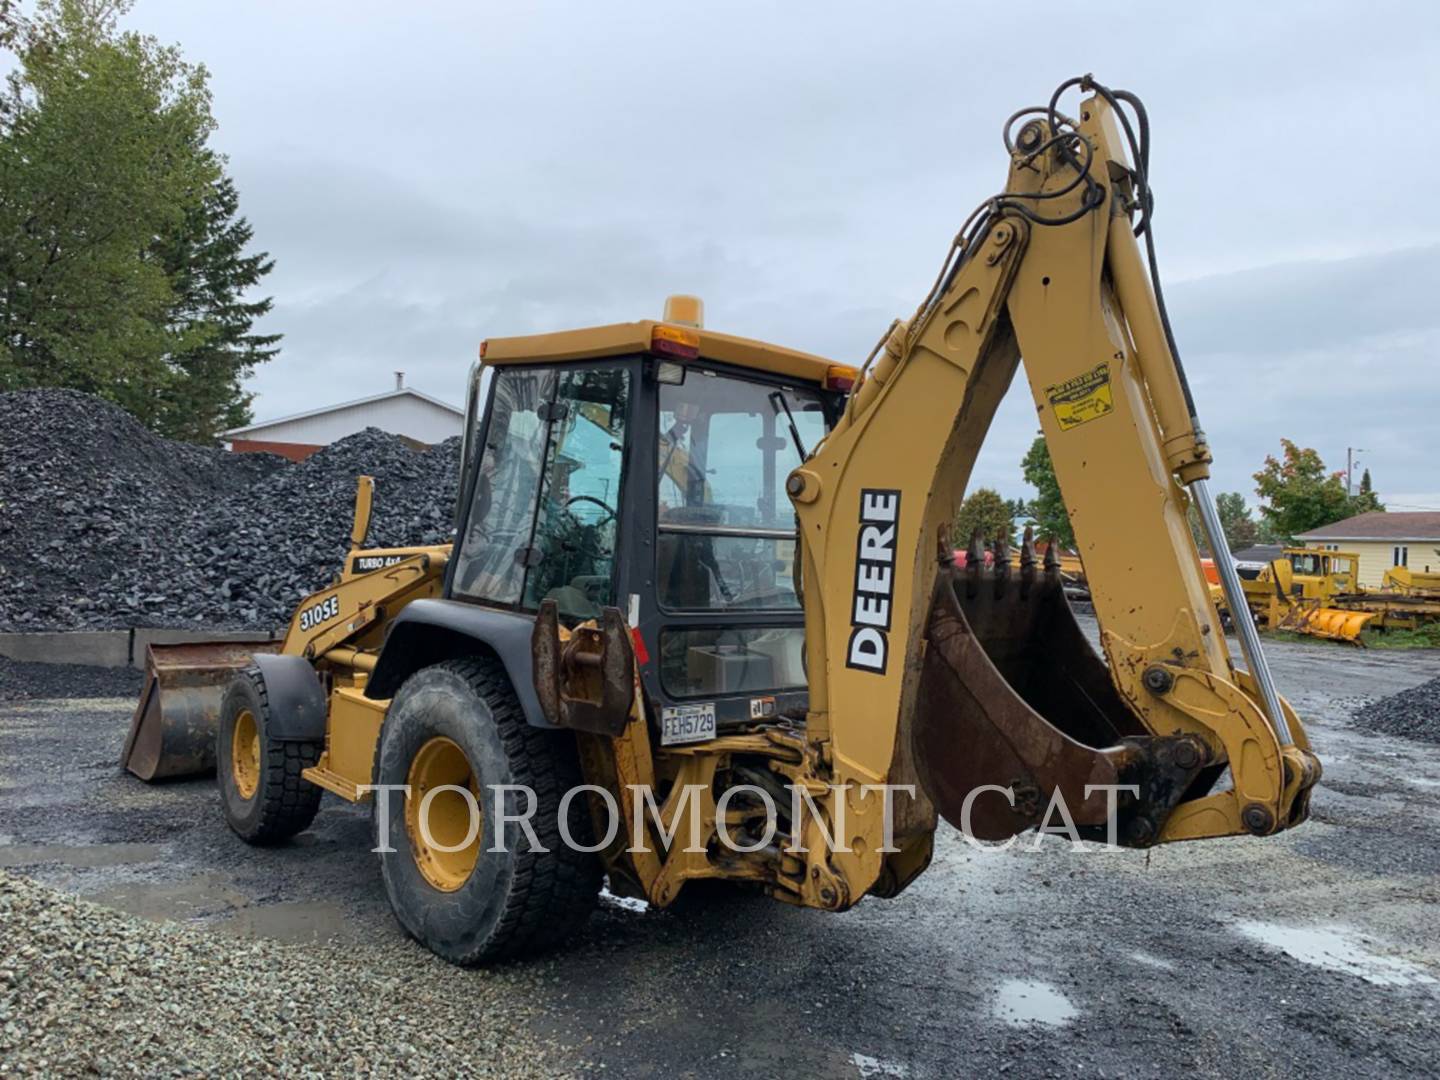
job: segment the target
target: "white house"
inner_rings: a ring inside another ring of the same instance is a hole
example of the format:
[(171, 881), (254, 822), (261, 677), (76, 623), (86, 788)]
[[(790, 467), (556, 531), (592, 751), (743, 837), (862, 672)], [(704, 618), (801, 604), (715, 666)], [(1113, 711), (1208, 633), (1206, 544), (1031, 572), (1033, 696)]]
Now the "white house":
[(1397, 512), (1371, 511), (1297, 535), (1296, 539), (1308, 547), (1355, 553), (1359, 556), (1359, 582), (1372, 589), (1381, 585), (1384, 573), (1392, 567), (1403, 566), (1417, 572), (1432, 572), (1440, 570), (1440, 512)]
[(234, 452), (271, 452), (298, 462), (328, 444), (371, 427), (386, 431), (418, 446), (429, 446), (462, 433), (463, 409), (403, 385), (403, 372), (396, 372), (396, 387), (388, 392), (253, 424), (223, 432), (222, 437)]

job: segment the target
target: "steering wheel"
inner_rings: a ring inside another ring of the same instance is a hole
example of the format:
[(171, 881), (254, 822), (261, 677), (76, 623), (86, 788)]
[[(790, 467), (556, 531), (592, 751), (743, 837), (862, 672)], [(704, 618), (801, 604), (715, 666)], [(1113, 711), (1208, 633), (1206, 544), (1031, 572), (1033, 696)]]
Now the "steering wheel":
[[(604, 511), (606, 516), (595, 524), (600, 525), (606, 524), (617, 517), (617, 512), (597, 497), (586, 495), (578, 495), (570, 498), (563, 504), (565, 509), (568, 513), (574, 504), (581, 502), (593, 503), (598, 506)], [(572, 511), (571, 516), (576, 517)]]

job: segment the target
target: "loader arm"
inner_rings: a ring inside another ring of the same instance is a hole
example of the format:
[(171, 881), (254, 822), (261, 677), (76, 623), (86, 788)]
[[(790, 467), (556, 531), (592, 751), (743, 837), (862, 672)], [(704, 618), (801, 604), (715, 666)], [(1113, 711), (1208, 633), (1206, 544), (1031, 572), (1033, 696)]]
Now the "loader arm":
[[(1246, 672), (1232, 662), (1186, 519), (1191, 499), (1204, 500), (1209, 461), (1136, 237), (1135, 220), (1150, 209), (1123, 149), (1120, 115), (1104, 91), (1084, 101), (1076, 122), (1041, 108), (1013, 139), (1007, 189), (972, 215), (930, 293), (910, 321), (897, 323), (872, 358), (838, 425), (788, 483), (801, 527), (810, 700), (806, 738), (840, 785), (914, 784), (918, 798), (895, 803), (897, 835), (920, 836), (935, 812), (996, 840), (1034, 826), (1058, 792), (1082, 827), (1098, 828), (1106, 819), (1096, 784), (1136, 788), (1134, 798), (1122, 791), (1123, 843), (1277, 831), (1303, 819), (1319, 768), (1293, 710), (1270, 690), (1256, 640)], [(1022, 355), (1032, 395), (1072, 523), (1095, 605), (1106, 665), (1096, 659), (1071, 619), (1054, 565), (1042, 567), (1028, 539), (1017, 572), (1002, 545), (989, 570), (975, 549), (963, 572), (952, 567), (950, 527), (981, 444)], [(1229, 764), (1233, 787), (1211, 792)]]

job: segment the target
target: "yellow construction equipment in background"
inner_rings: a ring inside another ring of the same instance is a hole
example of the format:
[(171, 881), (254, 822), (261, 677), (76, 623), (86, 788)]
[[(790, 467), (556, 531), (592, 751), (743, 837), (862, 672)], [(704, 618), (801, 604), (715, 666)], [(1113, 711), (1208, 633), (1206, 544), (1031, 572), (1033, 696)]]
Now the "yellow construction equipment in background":
[(1360, 633), (1375, 616), (1372, 612), (1349, 610), (1332, 606), (1332, 600), (1358, 583), (1358, 556), (1353, 553), (1321, 551), (1303, 548), (1285, 548), (1278, 557), (1256, 572), (1240, 571), (1246, 600), (1254, 619), (1263, 627), (1361, 645)]
[[(1363, 645), (1362, 630), (1410, 630), (1440, 620), (1440, 574), (1415, 573), (1402, 566), (1385, 572), (1381, 589), (1367, 589), (1359, 584), (1359, 554), (1352, 552), (1287, 546), (1276, 559), (1257, 570), (1239, 568), (1247, 604), (1255, 621), (1262, 627)], [(1219, 609), (1228, 615), (1228, 610), (1216, 587), (1213, 598)]]

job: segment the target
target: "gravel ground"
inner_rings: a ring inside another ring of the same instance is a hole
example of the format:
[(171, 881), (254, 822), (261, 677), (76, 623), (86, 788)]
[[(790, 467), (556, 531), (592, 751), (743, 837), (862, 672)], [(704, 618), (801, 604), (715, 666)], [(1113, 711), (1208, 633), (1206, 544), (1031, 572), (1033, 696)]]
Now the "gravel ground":
[(143, 684), (143, 672), (132, 668), (107, 668), (82, 665), (52, 664), (17, 661), (0, 655), (0, 701), (13, 700), (65, 698), (79, 699), (138, 696)]
[[(41, 1043), (47, 1055), (107, 1054), (122, 1071), (166, 1072), (175, 1054), (209, 1054), (199, 1018), (213, 1016), (227, 1053), (290, 1055), (248, 1070), (352, 1071), (351, 1047), (384, 1046), (378, 1067), (415, 1072), (464, 1072), (458, 1054), (499, 1069), (571, 1070), (585, 1076), (778, 1076), (936, 1078), (966, 1075), (1062, 1076), (1435, 1075), (1440, 1053), (1440, 946), (1434, 914), (1440, 901), (1440, 747), (1358, 729), (1355, 710), (1440, 675), (1440, 656), (1279, 642), (1268, 649), (1279, 685), (1299, 709), (1326, 768), (1310, 822), (1280, 837), (1171, 845), (1150, 852), (1074, 853), (1061, 841), (979, 853), (942, 828), (933, 867), (895, 901), (869, 900), (839, 917), (745, 897), (686, 917), (607, 900), (572, 950), (492, 971), (451, 970), (406, 941), (389, 913), (369, 848), (366, 814), (328, 797), (314, 826), (289, 846), (249, 849), (225, 829), (212, 782), (143, 785), (115, 769), (133, 701), (129, 697), (0, 703), (0, 868), (128, 914), (65, 916), (56, 946), (38, 911), (0, 908), (1, 956), (37, 942), (23, 969), (50, 995), (8, 993), (9, 1023), (31, 1030), (48, 1009), (72, 1017), (88, 993), (62, 956), (67, 935), (110, 957), (108, 941), (160, 939), (165, 969), (111, 1012), (141, 1030), (158, 1027), (157, 1059), (143, 1065), (124, 1035), (99, 1034), (109, 1021), (58, 1027)], [(239, 959), (238, 991), (215, 992), (197, 968)], [(253, 992), (265, 1030), (248, 1030), (232, 998)], [(164, 1014), (162, 987), (180, 987), (180, 1015)], [(195, 1057), (196, 1068), (230, 1072), (228, 1058)], [(294, 1035), (274, 1016), (295, 1001)], [(397, 1058), (402, 1041), (418, 1056)]]
[(131, 627), (271, 628), (288, 622), (298, 601), (338, 576), (348, 545), (358, 475), (369, 474), (377, 480), (371, 547), (445, 543), (452, 531), (459, 439), (419, 452), (397, 438), (372, 428), (330, 445), (298, 465), (264, 454), (236, 454), (165, 440), (141, 428), (126, 412), (99, 399), (72, 391), (39, 390), (0, 394), (0, 631), (102, 629)]
[(1415, 687), (1387, 697), (1366, 706), (1356, 713), (1356, 723), (1371, 730), (1440, 744), (1440, 677)]
[(68, 897), (20, 877), (0, 872), (0, 922), (9, 943), (0, 964), (0, 1075), (315, 1075), (320, 1073), (359, 1076), (457, 1075), (554, 1076), (556, 1068), (527, 1035), (528, 1013), (511, 972), (468, 974), (442, 964), (413, 944), (390, 942), (364, 955), (332, 945), (298, 946), (222, 937), (171, 924), (155, 924)]

